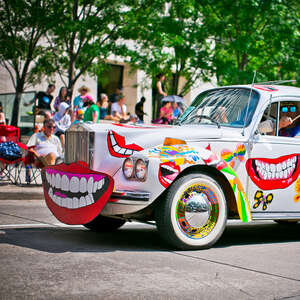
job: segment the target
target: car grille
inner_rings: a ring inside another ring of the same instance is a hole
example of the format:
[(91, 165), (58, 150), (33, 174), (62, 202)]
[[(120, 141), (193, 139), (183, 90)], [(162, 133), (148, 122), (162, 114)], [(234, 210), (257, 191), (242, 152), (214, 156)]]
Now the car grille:
[(81, 127), (71, 129), (67, 130), (65, 136), (65, 163), (70, 163), (75, 162), (79, 160), (87, 163), (92, 168), (93, 153), (94, 137), (94, 132), (88, 131)]

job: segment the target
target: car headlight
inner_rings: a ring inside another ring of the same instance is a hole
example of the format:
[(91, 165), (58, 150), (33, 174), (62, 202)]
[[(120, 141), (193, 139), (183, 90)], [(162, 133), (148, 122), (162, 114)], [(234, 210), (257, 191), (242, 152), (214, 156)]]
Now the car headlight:
[(134, 171), (136, 179), (141, 180), (145, 180), (147, 171), (147, 166), (144, 160), (140, 159), (138, 159), (135, 164)]
[(126, 158), (123, 164), (123, 172), (124, 176), (128, 179), (132, 178), (134, 174), (134, 167), (133, 160), (130, 158)]

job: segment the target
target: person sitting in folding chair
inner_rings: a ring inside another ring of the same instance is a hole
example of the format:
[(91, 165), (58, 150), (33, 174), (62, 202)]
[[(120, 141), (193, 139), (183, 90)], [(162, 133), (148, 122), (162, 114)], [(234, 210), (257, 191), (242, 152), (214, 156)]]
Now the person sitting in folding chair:
[(55, 125), (55, 121), (51, 119), (46, 119), (44, 122), (44, 131), (33, 134), (29, 140), (27, 144), (30, 152), (32, 152), (35, 158), (35, 165), (39, 168), (49, 165), (54, 165), (57, 159), (62, 156), (62, 152), (63, 152), (61, 143), (58, 137), (54, 135)]

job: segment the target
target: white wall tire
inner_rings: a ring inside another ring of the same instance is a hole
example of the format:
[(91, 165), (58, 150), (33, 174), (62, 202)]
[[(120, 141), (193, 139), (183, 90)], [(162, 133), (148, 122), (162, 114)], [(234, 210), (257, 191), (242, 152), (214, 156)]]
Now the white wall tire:
[(211, 247), (220, 237), (225, 229), (227, 218), (227, 205), (225, 196), (221, 186), (214, 178), (203, 173), (191, 173), (180, 178), (170, 187), (165, 201), (161, 201), (156, 210), (156, 222), (158, 230), (163, 238), (174, 247), (185, 250), (190, 249), (203, 249)]

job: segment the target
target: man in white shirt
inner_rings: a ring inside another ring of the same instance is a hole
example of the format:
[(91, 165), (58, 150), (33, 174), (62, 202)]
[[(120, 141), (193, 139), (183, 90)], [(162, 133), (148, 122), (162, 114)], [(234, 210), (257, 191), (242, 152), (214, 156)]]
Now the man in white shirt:
[(61, 156), (63, 151), (62, 148), (61, 143), (58, 137), (54, 134), (55, 128), (55, 124), (54, 120), (50, 119), (46, 119), (44, 122), (44, 132), (39, 132), (32, 135), (27, 144), (28, 147), (33, 147), (29, 150), (33, 153), (36, 159), (36, 163), (37, 167), (41, 167), (49, 165), (54, 165), (57, 157)]
[(127, 109), (125, 103), (126, 100), (124, 95), (121, 94), (118, 101), (112, 104), (111, 109), (111, 115), (116, 118), (120, 121), (120, 120), (124, 120), (128, 119), (127, 113)]

